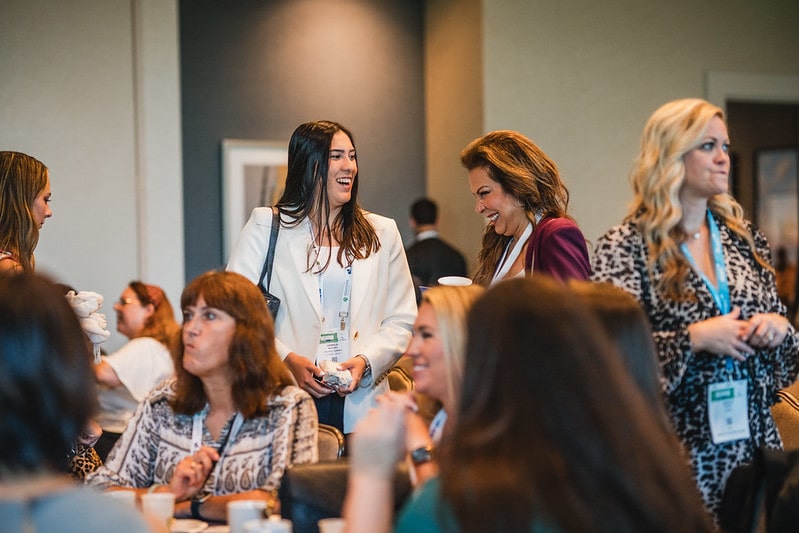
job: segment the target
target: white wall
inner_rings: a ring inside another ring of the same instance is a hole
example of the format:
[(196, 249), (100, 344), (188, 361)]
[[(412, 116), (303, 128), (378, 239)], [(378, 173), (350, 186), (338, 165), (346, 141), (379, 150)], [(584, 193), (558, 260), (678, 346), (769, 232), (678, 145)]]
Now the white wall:
[(794, 0), (776, 0), (766, 3), (742, 2), (699, 2), (680, 0), (666, 2), (611, 0), (573, 0), (562, 2), (516, 0), (503, 2), (483, 0), (484, 30), (485, 130), (516, 129), (533, 138), (558, 164), (571, 192), (571, 210), (589, 240), (594, 240), (622, 218), (631, 195), (626, 175), (638, 148), (640, 132), (649, 115), (664, 102), (681, 97), (708, 97), (705, 83), (708, 71), (742, 71), (750, 73), (799, 73), (799, 3)]
[(104, 347), (111, 351), (125, 341), (116, 331), (112, 304), (130, 280), (138, 279), (163, 286), (175, 305), (183, 286), (182, 188), (180, 142), (177, 0), (81, 0), (73, 3), (42, 0), (3, 0), (0, 13), (0, 149), (22, 151), (38, 158), (50, 168), (54, 215), (43, 228), (36, 253), (37, 269), (79, 289), (99, 291), (107, 300), (103, 308), (114, 336)]

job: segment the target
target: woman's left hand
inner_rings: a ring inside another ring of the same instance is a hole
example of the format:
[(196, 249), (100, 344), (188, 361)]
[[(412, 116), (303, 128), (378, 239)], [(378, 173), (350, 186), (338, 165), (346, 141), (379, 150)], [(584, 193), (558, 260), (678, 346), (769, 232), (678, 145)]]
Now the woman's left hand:
[(93, 447), (97, 442), (102, 434), (102, 429), (96, 421), (90, 420), (77, 439), (78, 443), (82, 444), (86, 446)]
[(760, 313), (752, 316), (748, 321), (747, 335), (745, 337), (747, 343), (754, 347), (761, 348), (765, 347), (769, 348), (773, 348), (781, 345), (787, 335), (790, 323), (786, 318), (781, 315), (774, 313)]
[(362, 378), (366, 368), (366, 364), (363, 358), (357, 355), (346, 361), (339, 364), (339, 368), (349, 370), (352, 376), (352, 381), (348, 387), (337, 389), (337, 393), (342, 397), (356, 390), (358, 387)]
[(178, 502), (189, 499), (199, 492), (202, 488), (207, 478), (215, 463), (219, 459), (219, 455), (216, 449), (208, 446), (202, 446), (198, 452), (191, 456), (186, 457), (177, 464), (172, 478), (169, 484), (170, 491), (174, 493)]

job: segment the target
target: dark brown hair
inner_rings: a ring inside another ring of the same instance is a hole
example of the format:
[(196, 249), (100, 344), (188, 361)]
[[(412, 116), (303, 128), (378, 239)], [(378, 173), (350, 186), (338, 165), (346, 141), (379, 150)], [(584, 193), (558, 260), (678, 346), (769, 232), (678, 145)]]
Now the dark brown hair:
[(95, 380), (90, 361), (92, 357), (77, 318), (60, 288), (45, 278), (31, 273), (0, 275), (0, 442), (4, 443), (0, 457), (0, 476), (37, 472), (62, 472), (66, 470), (68, 452), (96, 408)]
[[(277, 204), (281, 214), (288, 215), (296, 220), (288, 224), (281, 219), (281, 225), (295, 225), (307, 217), (314, 215), (313, 225), (320, 230), (322, 240), (333, 238), (340, 243), (337, 260), (340, 265), (345, 266), (356, 259), (363, 259), (380, 249), (380, 242), (374, 229), (367, 219), (357, 200), (360, 173), (354, 174), (350, 200), (343, 205), (332, 226), (329, 222), (330, 207), (327, 192), (327, 178), (331, 144), (334, 135), (340, 131), (348, 136), (354, 147), (355, 143), (352, 133), (342, 125), (331, 121), (314, 121), (299, 125), (293, 133), (289, 142), (287, 175), (284, 192)], [(329, 255), (320, 270), (325, 270), (331, 259)], [(313, 266), (309, 260), (309, 270)]]
[[(290, 373), (277, 354), (275, 346), (274, 326), (262, 294), (256, 286), (244, 276), (233, 272), (211, 271), (196, 277), (184, 290), (181, 297), (181, 309), (195, 305), (201, 295), (207, 306), (223, 311), (235, 319), (236, 327), (229, 348), (229, 363), (233, 377), (231, 386), (233, 398), (237, 408), (245, 418), (265, 415), (267, 411), (267, 401), (284, 387), (293, 383)], [(182, 337), (177, 344), (176, 365), (176, 396), (172, 402), (174, 412), (192, 414), (201, 410), (207, 401), (201, 380), (183, 369), (183, 342)]]
[(711, 527), (686, 462), (674, 447), (621, 363), (620, 358), (597, 321), (572, 291), (543, 275), (500, 281), (476, 302), (469, 313), (464, 382), (454, 430), (443, 446), (441, 457), (442, 498), (452, 507), (461, 532), (497, 531), (529, 532), (534, 524), (554, 526), (559, 531), (711, 531)]

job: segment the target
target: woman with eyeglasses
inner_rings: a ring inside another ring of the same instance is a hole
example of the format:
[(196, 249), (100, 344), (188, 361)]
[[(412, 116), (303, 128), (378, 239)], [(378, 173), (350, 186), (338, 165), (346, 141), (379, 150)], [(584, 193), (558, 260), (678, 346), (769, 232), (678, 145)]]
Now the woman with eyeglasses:
[(169, 347), (177, 338), (180, 327), (175, 319), (172, 307), (163, 290), (159, 287), (133, 280), (125, 289), (114, 306), (117, 316), (117, 330), (131, 340), (112, 355), (106, 356), (94, 367), (98, 390), (100, 409), (97, 420), (104, 431), (95, 447), (103, 462), (121, 435), (138, 405), (155, 385), (173, 375), (174, 369)]

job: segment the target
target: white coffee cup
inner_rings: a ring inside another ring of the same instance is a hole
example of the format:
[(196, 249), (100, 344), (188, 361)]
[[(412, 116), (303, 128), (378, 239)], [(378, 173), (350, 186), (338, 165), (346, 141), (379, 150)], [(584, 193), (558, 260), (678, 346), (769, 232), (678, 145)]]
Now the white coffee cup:
[(245, 533), (244, 524), (249, 521), (263, 518), (266, 507), (266, 502), (262, 500), (234, 500), (227, 503), (227, 520), (230, 533)]
[(244, 533), (292, 533), (292, 522), (287, 519), (282, 519), (278, 516), (274, 515), (267, 519), (253, 520), (247, 521), (244, 525)]
[(150, 516), (169, 527), (174, 515), (175, 503), (175, 494), (170, 492), (155, 492), (141, 495), (142, 512)]
[(112, 491), (104, 492), (105, 495), (120, 502), (129, 507), (134, 508), (136, 507), (136, 492), (131, 490), (116, 490)]
[(326, 518), (318, 521), (319, 533), (344, 533), (345, 525), (345, 520), (342, 518)]
[(472, 285), (472, 280), (466, 277), (458, 276), (444, 276), (437, 279), (438, 285), (451, 286), (467, 286)]

